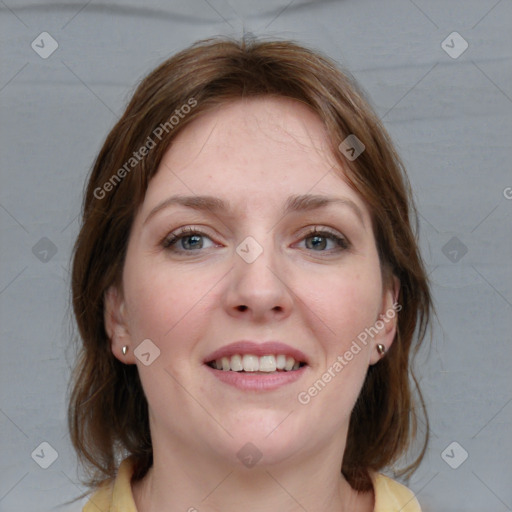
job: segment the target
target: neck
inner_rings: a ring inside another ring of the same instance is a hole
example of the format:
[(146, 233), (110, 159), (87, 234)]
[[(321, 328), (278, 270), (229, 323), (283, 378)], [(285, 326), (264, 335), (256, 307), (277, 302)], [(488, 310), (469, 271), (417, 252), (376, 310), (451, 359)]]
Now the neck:
[(335, 453), (331, 445), (328, 450), (319, 450), (314, 454), (305, 454), (272, 464), (263, 464), (263, 459), (251, 468), (219, 461), (217, 456), (208, 457), (198, 448), (191, 453), (178, 443), (171, 447), (155, 449), (153, 466), (142, 480), (133, 484), (133, 493), (138, 512), (174, 511), (201, 512), (229, 512), (250, 507), (251, 512), (262, 512), (270, 510), (279, 510), (283, 512), (295, 512), (307, 510), (318, 512), (347, 512), (355, 510), (359, 512), (372, 512), (374, 504), (373, 492), (361, 494), (354, 491), (339, 471), (341, 464), (339, 452)]

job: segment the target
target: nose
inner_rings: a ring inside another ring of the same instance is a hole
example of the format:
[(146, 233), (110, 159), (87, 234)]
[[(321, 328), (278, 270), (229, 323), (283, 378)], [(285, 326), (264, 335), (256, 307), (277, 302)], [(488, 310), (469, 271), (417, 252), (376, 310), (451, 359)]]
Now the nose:
[[(234, 263), (233, 268), (229, 275), (229, 284), (225, 296), (225, 305), (229, 315), (240, 318), (248, 318), (253, 321), (263, 323), (267, 321), (287, 318), (291, 312), (293, 301), (293, 293), (289, 282), (290, 278), (290, 272), (275, 252), (271, 242), (267, 236), (265, 245), (261, 245), (263, 251), (253, 260), (241, 251), (233, 253)], [(257, 249), (253, 245), (241, 247), (253, 251)]]

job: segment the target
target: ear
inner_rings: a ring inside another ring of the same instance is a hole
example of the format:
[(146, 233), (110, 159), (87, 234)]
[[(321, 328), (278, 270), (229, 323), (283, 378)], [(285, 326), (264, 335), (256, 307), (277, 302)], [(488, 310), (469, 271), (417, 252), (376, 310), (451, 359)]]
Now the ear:
[(385, 354), (379, 353), (377, 346), (380, 344), (384, 346), (387, 353), (395, 338), (397, 326), (398, 313), (402, 309), (402, 305), (398, 303), (398, 299), (400, 288), (400, 283), (397, 277), (393, 275), (387, 279), (388, 284), (383, 287), (383, 293), (380, 313), (375, 323), (375, 327), (377, 332), (373, 338), (373, 345), (371, 349), (370, 360), (371, 365), (377, 363)]
[[(104, 298), (104, 319), (105, 329), (111, 343), (111, 350), (115, 357), (123, 363), (128, 364), (135, 364), (134, 356), (133, 352), (134, 348), (126, 321), (125, 303), (121, 292), (115, 286), (111, 286), (105, 293)], [(123, 347), (127, 347), (127, 352), (123, 355)]]

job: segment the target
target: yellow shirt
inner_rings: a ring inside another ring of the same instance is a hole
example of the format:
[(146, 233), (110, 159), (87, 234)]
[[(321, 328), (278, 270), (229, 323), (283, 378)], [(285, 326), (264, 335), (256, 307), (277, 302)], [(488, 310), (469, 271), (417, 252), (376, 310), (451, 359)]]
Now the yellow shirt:
[[(82, 512), (137, 512), (131, 489), (131, 478), (133, 470), (131, 461), (128, 457), (120, 465), (117, 476), (113, 482), (98, 489), (85, 506)], [(374, 512), (421, 512), (419, 504), (411, 490), (392, 479), (380, 473), (374, 473), (372, 479), (375, 495), (375, 505)]]

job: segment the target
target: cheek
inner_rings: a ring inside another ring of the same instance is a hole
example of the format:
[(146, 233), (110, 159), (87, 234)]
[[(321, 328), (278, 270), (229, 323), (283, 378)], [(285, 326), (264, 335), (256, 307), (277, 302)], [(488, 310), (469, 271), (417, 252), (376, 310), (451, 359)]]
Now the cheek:
[(165, 263), (145, 262), (138, 263), (135, 258), (131, 259), (127, 258), (124, 279), (124, 286), (128, 309), (130, 313), (130, 332), (133, 337), (142, 339), (149, 338), (163, 348), (178, 337), (182, 339), (185, 331), (190, 337), (200, 326), (199, 319), (203, 316), (210, 301), (211, 290), (218, 278), (213, 273), (183, 270)]
[(302, 300), (317, 316), (316, 326), (323, 330), (325, 335), (324, 339), (334, 348), (341, 350), (362, 332), (376, 321), (380, 308), (382, 290), (380, 271), (376, 271), (372, 265), (367, 269), (357, 270), (352, 267), (333, 272), (321, 279), (307, 280), (301, 287), (305, 292), (302, 296)]
[(358, 336), (375, 323), (379, 313), (382, 290), (380, 276), (380, 268), (376, 272), (373, 266), (369, 266), (357, 272), (354, 267), (331, 274), (328, 279), (314, 279), (314, 285), (309, 287), (310, 292), (300, 297), (313, 313), (309, 315), (314, 337), (323, 348), (315, 374), (297, 397), (299, 405), (308, 407), (311, 417), (322, 417), (325, 429), (336, 431), (347, 422), (364, 382), (368, 368), (371, 345), (358, 340)]

